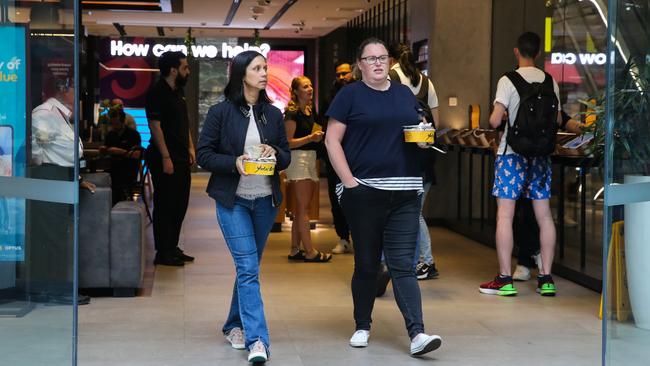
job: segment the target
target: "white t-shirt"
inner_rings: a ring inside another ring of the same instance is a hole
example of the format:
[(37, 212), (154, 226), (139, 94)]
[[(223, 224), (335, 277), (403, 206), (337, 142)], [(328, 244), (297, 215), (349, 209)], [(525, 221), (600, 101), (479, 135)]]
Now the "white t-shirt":
[[(506, 127), (503, 135), (501, 138), (499, 148), (496, 154), (501, 155), (506, 151), (506, 138), (508, 131), (508, 127), (513, 125), (516, 118), (520, 102), (520, 98), (515, 87), (508, 77), (502, 76), (498, 83), (494, 104), (499, 103), (505, 106), (508, 111), (509, 117), (509, 123)], [(537, 82), (542, 83), (545, 78), (545, 72), (535, 67), (522, 67), (516, 70), (526, 81), (530, 83)], [(560, 100), (558, 84), (553, 79), (553, 87), (558, 101)], [(507, 149), (507, 153), (515, 153), (508, 144)], [(558, 104), (558, 110), (562, 110), (559, 102)]]
[[(419, 82), (417, 86), (413, 87), (409, 78), (403, 72), (399, 63), (397, 63), (391, 67), (391, 70), (395, 70), (400, 78), (400, 83), (407, 86), (411, 90), (414, 95), (418, 94), (422, 85), (423, 78), (421, 77)], [(427, 77), (426, 79), (429, 84), (428, 97), (427, 103), (431, 109), (436, 108), (439, 106), (438, 98), (434, 87), (431, 81)]]
[(76, 145), (75, 142), (74, 130), (70, 120), (72, 113), (68, 108), (55, 98), (51, 98), (35, 108), (32, 112), (32, 158), (37, 165), (45, 163), (65, 167), (74, 167), (75, 163), (74, 158), (74, 149), (77, 144), (80, 158), (83, 154), (83, 146), (80, 139)]
[[(272, 188), (270, 178), (269, 176), (257, 175), (241, 175), (236, 192), (236, 195), (242, 198), (251, 200), (272, 195)], [(254, 114), (251, 109), (245, 141), (245, 149), (250, 146), (253, 146), (261, 144), (261, 140), (258, 128), (254, 118)]]

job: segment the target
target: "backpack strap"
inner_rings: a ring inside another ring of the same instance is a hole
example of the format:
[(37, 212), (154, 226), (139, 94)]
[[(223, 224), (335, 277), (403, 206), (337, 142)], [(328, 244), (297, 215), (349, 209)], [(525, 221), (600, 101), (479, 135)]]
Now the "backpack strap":
[(390, 80), (395, 82), (399, 84), (401, 84), (401, 80), (399, 76), (399, 75), (395, 69), (390, 69), (388, 73), (388, 75), (390, 78)]
[(424, 102), (428, 105), (429, 87), (429, 80), (424, 74), (420, 73), (421, 83), (421, 85), (419, 90), (416, 96), (416, 98)]
[(530, 85), (517, 71), (511, 71), (504, 74), (512, 83), (516, 89), (520, 97), (525, 94), (529, 90)]

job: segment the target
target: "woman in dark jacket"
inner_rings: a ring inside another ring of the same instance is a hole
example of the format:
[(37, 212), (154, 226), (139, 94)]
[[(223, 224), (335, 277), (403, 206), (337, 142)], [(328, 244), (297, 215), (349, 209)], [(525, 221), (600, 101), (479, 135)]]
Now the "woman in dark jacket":
[[(254, 51), (244, 51), (232, 60), (229, 82), (225, 89), (226, 100), (210, 108), (201, 133), (197, 149), (197, 160), (199, 165), (212, 173), (207, 188), (208, 194), (216, 201), (218, 222), (234, 261), (236, 269), (236, 276), (229, 315), (222, 330), (234, 349), (249, 349), (248, 361), (253, 362), (265, 362), (269, 354), (269, 338), (259, 284), (259, 265), (267, 238), (273, 224), (281, 198), (278, 172), (287, 168), (290, 162), (290, 151), (285, 132), (282, 113), (272, 105), (265, 91), (267, 83), (267, 61), (262, 55)], [(248, 175), (244, 172), (243, 163), (253, 152), (263, 158), (276, 157), (274, 176)]]

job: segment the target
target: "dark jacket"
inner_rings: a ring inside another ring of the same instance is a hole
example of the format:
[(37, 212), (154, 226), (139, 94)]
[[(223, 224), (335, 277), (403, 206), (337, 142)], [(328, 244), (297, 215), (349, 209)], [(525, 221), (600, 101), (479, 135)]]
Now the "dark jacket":
[[(236, 106), (228, 99), (209, 108), (199, 139), (197, 149), (197, 161), (200, 166), (212, 173), (206, 191), (217, 202), (229, 208), (234, 207), (235, 195), (240, 177), (239, 173), (236, 167), (236, 158), (243, 154), (249, 119), (240, 108)], [(283, 116), (279, 109), (269, 104), (262, 103), (254, 106), (258, 130), (260, 131), (262, 143), (272, 146), (276, 151), (277, 161), (274, 174), (271, 178), (274, 206), (279, 206), (282, 199), (280, 188), (279, 172), (289, 167), (291, 157), (283, 120)]]

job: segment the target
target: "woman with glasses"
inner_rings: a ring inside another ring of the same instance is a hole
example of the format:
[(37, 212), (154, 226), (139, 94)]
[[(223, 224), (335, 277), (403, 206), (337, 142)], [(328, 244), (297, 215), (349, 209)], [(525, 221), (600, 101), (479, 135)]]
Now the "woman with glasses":
[[(223, 328), (224, 334), (234, 349), (249, 349), (248, 362), (265, 362), (269, 354), (269, 334), (265, 318), (259, 280), (259, 266), (263, 251), (281, 200), (279, 177), (278, 172), (287, 168), (290, 162), (290, 152), (285, 132), (282, 113), (271, 102), (265, 91), (267, 83), (267, 61), (262, 55), (254, 51), (244, 51), (233, 59), (230, 68), (230, 77), (224, 92), (226, 100), (210, 108), (200, 136), (197, 151), (198, 165), (212, 173), (206, 191), (216, 202), (216, 210), (218, 222), (235, 264), (236, 276), (229, 314)], [(276, 157), (275, 173), (271, 176), (246, 174), (242, 162), (248, 158), (267, 158)]]
[(329, 118), (326, 145), (331, 162), (341, 181), (337, 189), (342, 209), (350, 226), (354, 245), (355, 268), (352, 280), (352, 290), (356, 330), (350, 340), (351, 347), (366, 347), (370, 336), (371, 318), (377, 287), (376, 280), (380, 265), (380, 257), (383, 250), (391, 278), (396, 301), (403, 316), (411, 342), (410, 353), (415, 357), (437, 349), (442, 343), (440, 336), (426, 334), (424, 329), (420, 291), (413, 267), (418, 230), (419, 202), (418, 193), (423, 187), (420, 173), (418, 145), (404, 142), (403, 126), (417, 124), (419, 120), (417, 100), (408, 87), (388, 81), (389, 57), (386, 45), (378, 39), (371, 38), (364, 41), (357, 50), (357, 65), (361, 74), (361, 81), (346, 86), (338, 93), (327, 112)]

